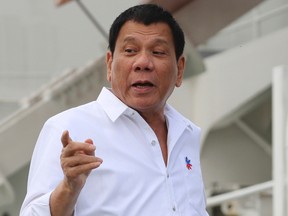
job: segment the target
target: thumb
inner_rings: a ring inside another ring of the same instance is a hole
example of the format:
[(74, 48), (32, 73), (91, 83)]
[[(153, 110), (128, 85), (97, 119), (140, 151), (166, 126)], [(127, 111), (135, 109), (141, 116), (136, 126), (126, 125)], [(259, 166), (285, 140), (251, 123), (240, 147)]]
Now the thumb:
[(66, 147), (69, 143), (70, 142), (73, 140), (70, 138), (69, 132), (70, 131), (66, 130), (62, 133), (61, 140), (63, 147)]

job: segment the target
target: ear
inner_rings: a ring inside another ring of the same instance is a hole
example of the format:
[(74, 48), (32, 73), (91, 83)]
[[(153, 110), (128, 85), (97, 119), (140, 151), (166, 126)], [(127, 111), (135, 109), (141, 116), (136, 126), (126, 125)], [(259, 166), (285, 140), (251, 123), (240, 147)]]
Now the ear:
[(184, 56), (183, 55), (179, 57), (177, 64), (178, 74), (177, 72), (177, 77), (175, 85), (176, 87), (180, 87), (182, 83), (184, 73), (185, 65), (186, 60)]
[(111, 51), (107, 51), (106, 55), (106, 59), (107, 75), (107, 79), (110, 83), (111, 82), (112, 72), (111, 73), (112, 69), (111, 70), (112, 66), (112, 53)]

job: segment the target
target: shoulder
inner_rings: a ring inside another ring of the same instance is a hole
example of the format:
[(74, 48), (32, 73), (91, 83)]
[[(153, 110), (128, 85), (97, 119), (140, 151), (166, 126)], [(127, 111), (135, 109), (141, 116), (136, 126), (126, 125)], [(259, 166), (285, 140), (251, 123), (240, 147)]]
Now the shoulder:
[(68, 130), (72, 139), (75, 140), (83, 140), (88, 138), (86, 137), (91, 137), (91, 134), (95, 134), (99, 128), (101, 128), (104, 123), (107, 122), (107, 116), (101, 107), (97, 102), (98, 101), (95, 101), (68, 109), (53, 116), (46, 121), (41, 130), (44, 135), (51, 134), (60, 138), (63, 131)]
[(101, 108), (97, 102), (93, 101), (76, 107), (73, 107), (56, 114), (48, 119), (45, 124), (52, 124), (63, 125), (72, 123), (76, 123), (86, 121), (90, 119), (97, 118), (97, 115), (101, 117)]

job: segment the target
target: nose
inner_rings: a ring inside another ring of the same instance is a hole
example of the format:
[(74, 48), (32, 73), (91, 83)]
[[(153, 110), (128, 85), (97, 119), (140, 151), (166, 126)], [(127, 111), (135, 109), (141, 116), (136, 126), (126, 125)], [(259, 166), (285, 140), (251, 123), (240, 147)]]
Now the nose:
[(136, 57), (136, 59), (133, 66), (134, 67), (134, 71), (138, 72), (141, 71), (152, 71), (154, 67), (153, 63), (152, 56), (148, 55), (150, 54), (146, 52), (140, 52)]

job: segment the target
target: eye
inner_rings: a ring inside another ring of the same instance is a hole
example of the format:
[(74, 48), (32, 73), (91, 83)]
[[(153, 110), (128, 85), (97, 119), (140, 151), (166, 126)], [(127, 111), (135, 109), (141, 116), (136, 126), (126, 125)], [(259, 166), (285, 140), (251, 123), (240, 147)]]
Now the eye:
[(125, 49), (125, 52), (129, 53), (133, 52), (133, 49)]
[(163, 56), (166, 55), (166, 52), (158, 50), (154, 50), (152, 53), (155, 55), (159, 56)]
[(136, 53), (138, 51), (136, 49), (132, 48), (125, 48), (124, 51), (127, 55), (131, 55)]

